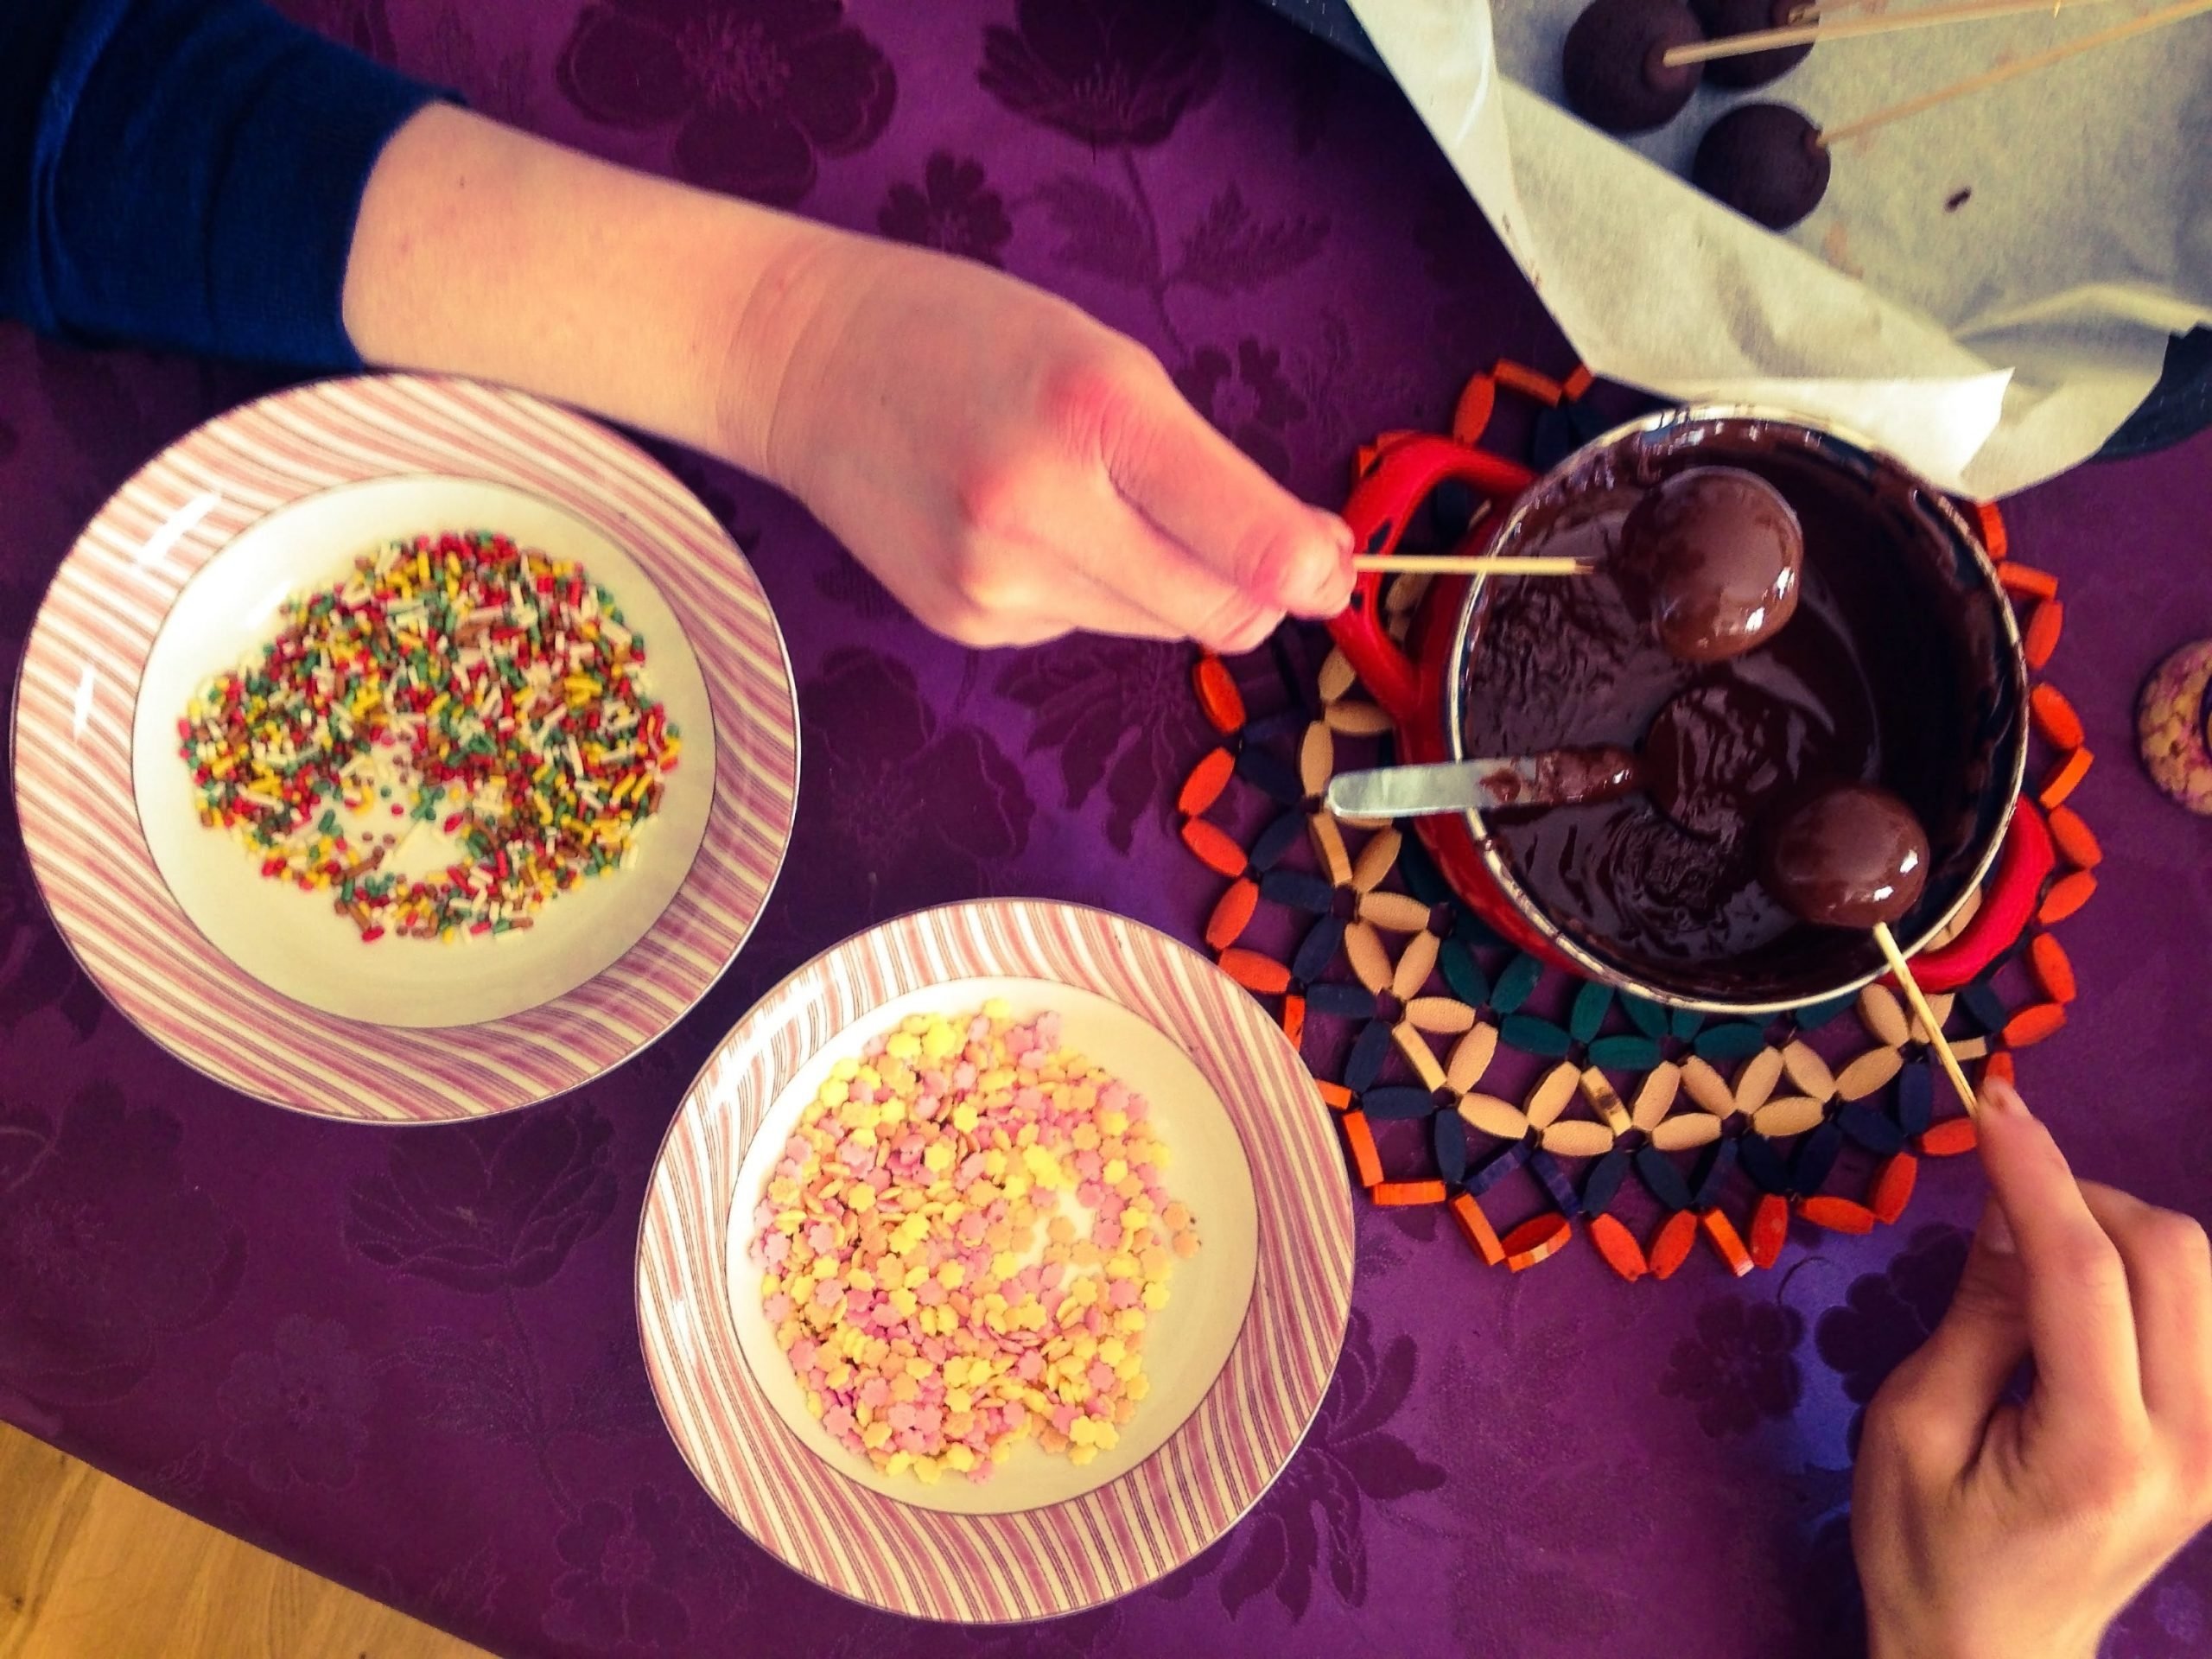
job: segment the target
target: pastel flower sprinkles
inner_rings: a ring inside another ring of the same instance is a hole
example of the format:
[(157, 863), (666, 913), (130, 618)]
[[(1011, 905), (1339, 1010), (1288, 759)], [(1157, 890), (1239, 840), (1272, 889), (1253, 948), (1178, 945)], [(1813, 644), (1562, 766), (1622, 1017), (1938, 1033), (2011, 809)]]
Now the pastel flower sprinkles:
[(1007, 1003), (995, 999), (970, 1019), (916, 1015), (833, 1069), (787, 1141), (755, 1212), (751, 1260), (761, 1271), (763, 1308), (806, 1394), (806, 1408), (842, 1446), (886, 1475), (934, 1484), (950, 1472), (981, 1484), (1033, 1432), (1043, 1449), (1081, 1466), (1114, 1446), (1150, 1387), (1141, 1359), (1149, 1318), (1167, 1304), (1173, 1268), (1200, 1247), (1194, 1219), (1162, 1185), (1168, 1149), (1156, 1136), (1145, 1099), (1062, 1043), (1058, 1014), (1017, 1022)]
[(358, 559), (346, 580), (286, 602), (279, 635), (245, 663), (207, 682), (178, 722), (181, 757), (192, 770), (201, 823), (229, 830), (259, 858), (262, 876), (330, 894), (367, 944), (391, 933), (420, 940), (496, 935), (525, 928), (554, 894), (636, 861), (638, 830), (657, 813), (681, 750), (680, 734), (645, 688), (645, 644), (583, 567), (482, 531), (398, 540)]

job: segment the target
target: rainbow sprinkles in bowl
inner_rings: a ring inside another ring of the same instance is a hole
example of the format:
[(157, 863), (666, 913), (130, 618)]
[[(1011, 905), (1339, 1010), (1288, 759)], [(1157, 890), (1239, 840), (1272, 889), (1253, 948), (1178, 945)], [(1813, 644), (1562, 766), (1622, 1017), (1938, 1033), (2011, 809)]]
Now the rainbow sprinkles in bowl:
[(230, 831), (255, 855), (264, 877), (329, 895), (362, 940), (480, 938), (524, 929), (558, 893), (637, 861), (639, 830), (657, 815), (682, 736), (648, 689), (645, 641), (628, 627), (615, 599), (575, 560), (559, 560), (497, 534), (478, 531), (397, 540), (357, 559), (346, 579), (286, 601), (279, 634), (237, 668), (214, 676), (197, 690), (176, 728), (202, 825)]

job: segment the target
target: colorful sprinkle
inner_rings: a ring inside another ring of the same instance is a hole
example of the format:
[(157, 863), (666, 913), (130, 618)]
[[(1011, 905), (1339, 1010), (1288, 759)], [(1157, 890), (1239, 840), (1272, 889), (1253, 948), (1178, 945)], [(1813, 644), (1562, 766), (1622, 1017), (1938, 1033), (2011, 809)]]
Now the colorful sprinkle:
[(1025, 1438), (1080, 1465), (1112, 1449), (1150, 1386), (1141, 1362), (1148, 1318), (1166, 1305), (1173, 1265), (1199, 1249), (1192, 1216), (1161, 1184), (1166, 1155), (1141, 1096), (1062, 1044), (1057, 1014), (1020, 1022), (996, 1000), (970, 1020), (916, 1015), (833, 1070), (791, 1133), (756, 1211), (753, 1250), (764, 1306), (814, 1415), (839, 1443), (888, 1477), (911, 1472), (926, 1484), (954, 1473), (982, 1483)]
[[(180, 755), (193, 773), (201, 823), (230, 831), (255, 855), (264, 877), (329, 893), (361, 938), (455, 938), (527, 930), (548, 899), (588, 878), (635, 862), (637, 830), (657, 812), (681, 750), (680, 734), (645, 688), (645, 645), (582, 568), (489, 533), (399, 540), (358, 559), (346, 580), (288, 601), (278, 636), (248, 661), (203, 685), (179, 722)], [(378, 834), (376, 807), (396, 823)]]

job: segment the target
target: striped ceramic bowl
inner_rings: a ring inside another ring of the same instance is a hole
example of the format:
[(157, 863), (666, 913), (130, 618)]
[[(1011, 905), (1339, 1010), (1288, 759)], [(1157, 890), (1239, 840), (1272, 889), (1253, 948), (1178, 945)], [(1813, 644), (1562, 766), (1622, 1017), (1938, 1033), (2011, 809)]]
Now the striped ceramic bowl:
[[(60, 567), (29, 639), (16, 696), (13, 769), (24, 840), (41, 891), (71, 949), (112, 1002), (179, 1057), (226, 1085), (281, 1105), (334, 1117), (404, 1123), (471, 1116), (526, 1105), (592, 1079), (654, 1040), (702, 996), (734, 957), (767, 899), (788, 841), (798, 784), (797, 716), (786, 654), (757, 578), (721, 525), (660, 465), (606, 430), (527, 396), (459, 381), (394, 375), (320, 383), (274, 394), (200, 427), (148, 464), (104, 506)], [(532, 930), (454, 945), (408, 939), (367, 946), (319, 895), (260, 879), (251, 856), (196, 820), (191, 778), (176, 753), (175, 724), (194, 688), (274, 636), (282, 601), (338, 579), (379, 542), (452, 530), (494, 530), (584, 566), (650, 641), (651, 690), (684, 732), (684, 754), (631, 868), (587, 882), (545, 906)]]
[[(710, 1496), (761, 1546), (814, 1581), (863, 1603), (913, 1616), (959, 1622), (1012, 1622), (1071, 1612), (1135, 1590), (1198, 1555), (1257, 1501), (1287, 1462), (1320, 1404), (1345, 1330), (1354, 1259), (1350, 1200), (1322, 1101), (1294, 1050), (1250, 997), (1198, 953), (1130, 920), (1066, 904), (990, 899), (950, 906), (888, 922), (820, 956), (768, 995), (724, 1039), (684, 1097), (647, 1188), (637, 1262), (636, 1302), (647, 1368), (671, 1433)], [(1149, 1392), (1109, 1452), (1083, 1469), (1024, 1441), (986, 1484), (883, 1476), (831, 1440), (812, 1417), (762, 1312), (760, 1272), (745, 1254), (756, 1205), (798, 1113), (833, 1064), (912, 1014), (970, 1014), (990, 997), (1006, 998), (1018, 1016), (1058, 1012), (1067, 1043), (1145, 1095), (1170, 1154), (1169, 1186), (1198, 1218), (1203, 1248), (1174, 1268), (1169, 1300), (1146, 1331)]]

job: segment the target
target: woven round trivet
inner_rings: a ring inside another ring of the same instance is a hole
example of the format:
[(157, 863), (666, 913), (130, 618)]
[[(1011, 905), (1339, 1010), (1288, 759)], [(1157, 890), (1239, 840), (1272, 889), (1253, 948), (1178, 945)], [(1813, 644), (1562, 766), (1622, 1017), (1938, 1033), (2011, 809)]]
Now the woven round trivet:
[[(1205, 927), (1224, 969), (1276, 1012), (1336, 1115), (1354, 1179), (1379, 1206), (1443, 1205), (1483, 1261), (1519, 1271), (1554, 1255), (1580, 1230), (1624, 1278), (1671, 1277), (1700, 1238), (1734, 1274), (1775, 1263), (1794, 1225), (1859, 1233), (1898, 1220), (1911, 1199), (1920, 1159), (1969, 1151), (1974, 1131), (1931, 1060), (1927, 1035), (1886, 984), (1765, 1021), (1708, 1020), (1586, 982), (1505, 944), (1458, 901), (1407, 827), (1338, 821), (1320, 798), (1337, 766), (1388, 760), (1392, 728), (1337, 652), (1317, 662), (1306, 633), (1286, 629), (1268, 650), (1232, 664), (1207, 653), (1193, 665), (1193, 690), (1219, 741), (1192, 767), (1175, 802), (1185, 845), (1228, 881)], [(2057, 1032), (2075, 992), (2072, 968), (2053, 930), (2094, 893), (2097, 839), (2066, 801), (2092, 762), (2070, 703), (2039, 677), (2031, 701), (2038, 749), (2007, 852), (2050, 868), (2033, 908), (1973, 982), (1929, 1001), (1955, 1051), (1974, 1071), (2011, 1077), (2014, 1052)], [(1459, 401), (1452, 436), (1479, 442), (1501, 388), (1537, 401), (1536, 463), (1545, 466), (1603, 425), (1577, 407), (1590, 378), (1580, 370), (1563, 382), (1503, 362), (1471, 382)], [(2064, 620), (2054, 577), (2011, 558), (2003, 517), (1986, 503), (1972, 508), (2020, 618), (2031, 671), (2042, 676)], [(1386, 590), (1385, 613), (1402, 636), (1427, 581), (1413, 575)], [(1359, 451), (1358, 472), (1399, 435), (1390, 432)], [(1977, 896), (1950, 923), (1945, 943), (1974, 919)]]

